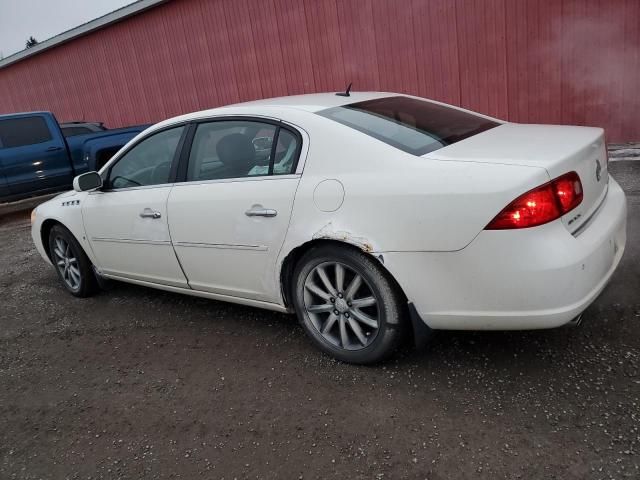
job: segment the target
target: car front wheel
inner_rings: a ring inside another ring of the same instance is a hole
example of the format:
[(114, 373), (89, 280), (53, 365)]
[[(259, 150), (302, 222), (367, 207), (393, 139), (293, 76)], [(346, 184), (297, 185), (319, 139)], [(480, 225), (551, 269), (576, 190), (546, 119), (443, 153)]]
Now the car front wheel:
[(382, 361), (393, 353), (401, 340), (404, 326), (403, 303), (397, 289), (381, 266), (370, 256), (351, 248), (329, 245), (325, 245), (308, 250), (298, 262), (294, 272), (294, 302), (296, 311), (303, 326), (310, 337), (322, 350), (340, 360), (351, 363), (368, 364)]
[(87, 297), (94, 293), (97, 289), (97, 283), (93, 272), (91, 263), (84, 251), (72, 234), (67, 229), (60, 225), (56, 225), (51, 230), (49, 236), (49, 249), (52, 262), (61, 281), (66, 289), (73, 295), (79, 297)]

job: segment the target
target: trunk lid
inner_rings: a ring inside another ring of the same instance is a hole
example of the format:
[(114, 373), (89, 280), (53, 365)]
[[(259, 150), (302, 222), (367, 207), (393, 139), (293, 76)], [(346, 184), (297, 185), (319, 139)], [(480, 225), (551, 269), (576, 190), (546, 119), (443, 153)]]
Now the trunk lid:
[(608, 161), (603, 128), (545, 125), (535, 125), (507, 123), (423, 156), (436, 159), (537, 167), (544, 168), (552, 179), (571, 171), (577, 172), (582, 184), (584, 197), (580, 205), (562, 217), (562, 221), (570, 232), (574, 233), (586, 222), (597, 209), (606, 195), (608, 184)]

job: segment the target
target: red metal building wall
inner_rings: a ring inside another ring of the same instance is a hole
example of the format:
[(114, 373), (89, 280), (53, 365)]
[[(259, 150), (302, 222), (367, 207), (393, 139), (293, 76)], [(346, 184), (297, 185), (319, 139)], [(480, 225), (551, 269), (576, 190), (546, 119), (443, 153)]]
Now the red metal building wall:
[(186, 112), (257, 98), (312, 92), (341, 90), (352, 80), (355, 90), (379, 90), (405, 92), (440, 100), (513, 121), (605, 126), (610, 141), (640, 140), (640, 0), (174, 0), (126, 20), (0, 69), (0, 113), (41, 109), (53, 111), (60, 120), (102, 120), (112, 127), (155, 121)]

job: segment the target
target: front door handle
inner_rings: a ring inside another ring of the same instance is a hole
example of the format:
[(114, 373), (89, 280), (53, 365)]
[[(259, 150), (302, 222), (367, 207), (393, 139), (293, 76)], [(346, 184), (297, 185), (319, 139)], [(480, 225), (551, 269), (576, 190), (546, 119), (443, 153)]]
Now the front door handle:
[(50, 152), (62, 150), (62, 147), (58, 146), (51, 146), (46, 149), (46, 152)]
[(160, 212), (156, 211), (153, 210), (149, 208), (146, 208), (139, 214), (141, 218), (148, 218), (157, 219), (161, 218), (161, 216)]
[(245, 216), (254, 217), (260, 216), (263, 217), (274, 217), (277, 215), (277, 211), (274, 209), (263, 208), (261, 205), (255, 205), (245, 212)]

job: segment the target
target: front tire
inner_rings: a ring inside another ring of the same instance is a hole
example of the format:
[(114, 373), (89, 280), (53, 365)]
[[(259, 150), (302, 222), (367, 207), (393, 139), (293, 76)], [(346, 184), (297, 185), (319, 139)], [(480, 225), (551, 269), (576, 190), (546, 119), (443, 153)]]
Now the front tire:
[(312, 340), (321, 350), (342, 361), (357, 364), (370, 364), (379, 362), (387, 358), (396, 350), (403, 336), (405, 325), (403, 302), (397, 288), (382, 267), (371, 257), (355, 249), (325, 245), (311, 249), (298, 262), (294, 271), (293, 301), (299, 320)]
[(87, 297), (95, 293), (98, 289), (97, 282), (93, 272), (91, 262), (80, 245), (70, 231), (61, 225), (55, 225), (51, 230), (49, 236), (49, 249), (52, 262), (63, 285), (69, 293), (77, 297)]

